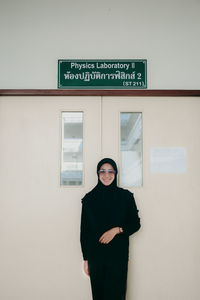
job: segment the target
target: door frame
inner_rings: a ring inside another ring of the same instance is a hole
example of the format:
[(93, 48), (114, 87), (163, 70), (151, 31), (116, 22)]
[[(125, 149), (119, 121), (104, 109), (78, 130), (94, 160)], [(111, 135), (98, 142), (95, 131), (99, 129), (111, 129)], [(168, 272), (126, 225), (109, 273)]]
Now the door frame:
[(0, 96), (125, 96), (129, 97), (129, 96), (156, 97), (193, 97), (200, 97), (200, 90), (195, 90), (173, 89), (162, 90), (156, 89), (148, 90), (150, 89), (142, 90), (77, 90), (57, 89), (0, 89)]

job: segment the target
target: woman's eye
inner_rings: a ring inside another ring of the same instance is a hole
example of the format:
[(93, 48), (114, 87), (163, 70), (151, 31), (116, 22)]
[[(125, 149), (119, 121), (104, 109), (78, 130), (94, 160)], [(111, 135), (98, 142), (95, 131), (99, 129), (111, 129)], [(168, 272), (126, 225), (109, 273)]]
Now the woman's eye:
[(100, 169), (99, 174), (105, 174), (105, 170), (101, 170)]

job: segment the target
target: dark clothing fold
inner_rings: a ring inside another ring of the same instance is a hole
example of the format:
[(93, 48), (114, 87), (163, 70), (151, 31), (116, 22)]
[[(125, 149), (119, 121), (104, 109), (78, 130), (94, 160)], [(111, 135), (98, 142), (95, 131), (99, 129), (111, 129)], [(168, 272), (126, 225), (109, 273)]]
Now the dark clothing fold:
[[(110, 187), (100, 192), (96, 186), (92, 191), (86, 194), (82, 201), (81, 230), (80, 238), (81, 240), (81, 246), (84, 260), (94, 259), (103, 260), (128, 260), (129, 236), (140, 229), (140, 219), (138, 215), (138, 212), (133, 194), (127, 190), (117, 187)], [(106, 244), (102, 244), (98, 241), (102, 234), (113, 227), (122, 227), (123, 233), (116, 235), (110, 243)]]
[(127, 281), (128, 261), (116, 261), (118, 262), (106, 261), (103, 262), (99, 261), (89, 261), (88, 263), (90, 274), (90, 279), (92, 292), (93, 300), (125, 300), (126, 292)]

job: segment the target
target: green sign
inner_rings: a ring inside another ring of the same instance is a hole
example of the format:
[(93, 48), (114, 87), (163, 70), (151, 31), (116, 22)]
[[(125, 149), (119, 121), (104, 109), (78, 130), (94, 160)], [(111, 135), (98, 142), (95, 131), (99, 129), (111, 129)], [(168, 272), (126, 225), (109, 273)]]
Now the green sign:
[(147, 60), (145, 59), (139, 60), (135, 59), (133, 60), (58, 60), (58, 88), (61, 89), (143, 89), (147, 88)]

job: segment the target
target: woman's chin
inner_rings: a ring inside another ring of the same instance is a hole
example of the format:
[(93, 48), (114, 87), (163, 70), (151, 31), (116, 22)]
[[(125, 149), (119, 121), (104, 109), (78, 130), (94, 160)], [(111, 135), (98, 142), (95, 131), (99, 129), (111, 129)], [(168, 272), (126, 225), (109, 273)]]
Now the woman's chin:
[(105, 186), (109, 186), (112, 182), (113, 181), (105, 181), (107, 182), (103, 181), (103, 183)]

